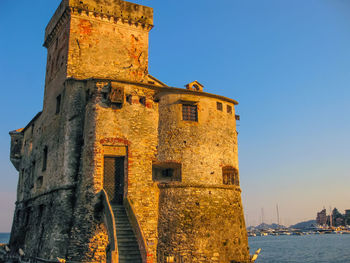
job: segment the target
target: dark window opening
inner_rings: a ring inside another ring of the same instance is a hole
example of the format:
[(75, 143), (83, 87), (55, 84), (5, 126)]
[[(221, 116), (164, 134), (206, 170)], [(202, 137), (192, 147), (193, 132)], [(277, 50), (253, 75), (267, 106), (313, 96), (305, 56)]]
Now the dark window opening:
[(141, 105), (145, 106), (146, 104), (146, 97), (140, 97), (139, 101)]
[(32, 122), (31, 129), (31, 133), (33, 136), (34, 132), (35, 124), (33, 123)]
[(217, 110), (222, 111), (223, 109), (223, 104), (221, 102), (217, 102)]
[(34, 188), (35, 168), (36, 164), (34, 160), (32, 163), (32, 164), (30, 172), (30, 189), (33, 189)]
[(47, 167), (48, 152), (48, 148), (49, 147), (45, 146), (43, 152), (43, 162), (42, 171), (45, 171)]
[(31, 170), (31, 175), (33, 179), (35, 176), (35, 170), (36, 162), (34, 161), (33, 160)]
[(153, 163), (152, 172), (153, 181), (165, 182), (174, 181), (181, 181), (181, 165), (180, 163), (168, 162), (162, 162), (158, 163)]
[(188, 121), (192, 121), (197, 122), (198, 120), (198, 110), (197, 105), (182, 104), (182, 110), (183, 120)]
[(43, 183), (43, 176), (39, 176), (37, 179), (37, 187), (40, 188), (42, 187)]
[(130, 104), (132, 104), (132, 95), (127, 95), (126, 97), (126, 101)]
[(85, 92), (85, 104), (87, 104), (89, 102), (90, 98), (90, 91), (88, 88)]
[(60, 113), (61, 103), (61, 95), (59, 95), (58, 97), (57, 95), (56, 102), (56, 114), (59, 114)]
[(227, 113), (232, 114), (232, 106), (228, 105), (227, 106)]
[(165, 177), (172, 177), (174, 174), (174, 169), (169, 168), (171, 169), (166, 169), (162, 170), (162, 176)]
[(30, 222), (31, 215), (32, 209), (30, 208), (26, 208), (25, 211), (25, 215), (24, 226), (27, 227), (29, 226)]
[(228, 166), (224, 167), (223, 167), (222, 171), (223, 175), (223, 184), (228, 185), (237, 185), (238, 187), (239, 183), (238, 175), (238, 171), (236, 168)]
[(45, 208), (43, 204), (41, 205), (39, 205), (38, 214), (39, 224), (41, 220), (44, 212), (44, 208)]

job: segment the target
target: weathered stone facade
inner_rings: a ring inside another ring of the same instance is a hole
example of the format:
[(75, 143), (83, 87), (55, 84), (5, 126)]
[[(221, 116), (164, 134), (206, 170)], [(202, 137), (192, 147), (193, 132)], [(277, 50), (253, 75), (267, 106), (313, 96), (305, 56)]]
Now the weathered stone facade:
[(148, 32), (153, 26), (153, 12), (151, 8), (118, 0), (63, 0), (46, 29), (44, 44), (48, 51), (45, 92), (43, 110), (24, 128), (11, 132), (11, 160), (19, 172), (18, 193), (10, 244), (14, 252), (21, 248), (30, 256), (51, 259), (58, 257), (81, 262), (123, 262), (119, 237), (116, 228), (115, 204), (120, 203), (126, 210), (143, 262), (160, 262), (165, 258), (181, 255), (186, 262), (249, 262), (249, 252), (239, 184), (236, 123), (234, 106), (238, 103), (231, 99), (203, 92), (203, 87), (198, 81), (188, 84), (187, 89), (171, 88), (148, 74)]

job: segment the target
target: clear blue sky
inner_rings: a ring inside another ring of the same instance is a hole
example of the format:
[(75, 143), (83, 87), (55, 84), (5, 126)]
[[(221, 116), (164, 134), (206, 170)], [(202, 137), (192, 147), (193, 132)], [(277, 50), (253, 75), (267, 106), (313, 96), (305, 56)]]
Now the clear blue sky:
[[(279, 204), (282, 224), (290, 224), (315, 217), (317, 211), (330, 206), (343, 210), (350, 207), (350, 0), (222, 0), (213, 1), (203, 0), (152, 0), (140, 0), (135, 2), (153, 7), (155, 11), (155, 27), (150, 34), (150, 73), (169, 85), (180, 87), (196, 79), (205, 85), (205, 91), (226, 96), (240, 101), (237, 110), (241, 117), (239, 129), (239, 150), (241, 185), (245, 212), (248, 216), (248, 224), (260, 224), (262, 207), (267, 222), (276, 221), (275, 205)], [(43, 97), (46, 50), (42, 46), (45, 27), (60, 1), (56, 0), (0, 0), (0, 48), (1, 52), (0, 67), (1, 94), (0, 149), (1, 182), (0, 187), (0, 231), (10, 231), (18, 175), (9, 160), (9, 131), (25, 126), (37, 112), (41, 110)]]

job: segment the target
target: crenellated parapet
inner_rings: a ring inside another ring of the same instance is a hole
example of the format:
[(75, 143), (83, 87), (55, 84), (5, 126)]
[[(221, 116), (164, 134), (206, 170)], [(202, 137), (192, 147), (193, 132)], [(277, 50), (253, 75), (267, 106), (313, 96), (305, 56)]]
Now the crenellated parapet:
[(110, 2), (101, 4), (100, 1), (92, 0), (79, 1), (77, 0), (63, 0), (46, 28), (44, 46), (48, 47), (52, 39), (54, 39), (61, 26), (67, 21), (67, 17), (71, 14), (84, 16), (90, 18), (106, 21), (117, 24), (117, 23), (132, 26), (139, 29), (150, 31), (153, 27), (153, 9), (149, 7), (123, 1), (117, 0)]

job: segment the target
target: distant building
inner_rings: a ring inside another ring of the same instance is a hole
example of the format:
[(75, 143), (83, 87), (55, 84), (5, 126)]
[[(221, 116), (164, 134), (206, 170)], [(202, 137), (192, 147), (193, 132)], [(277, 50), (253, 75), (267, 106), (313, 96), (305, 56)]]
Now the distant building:
[(327, 223), (327, 218), (326, 209), (323, 209), (323, 210), (317, 213), (316, 223), (319, 225), (326, 225)]

